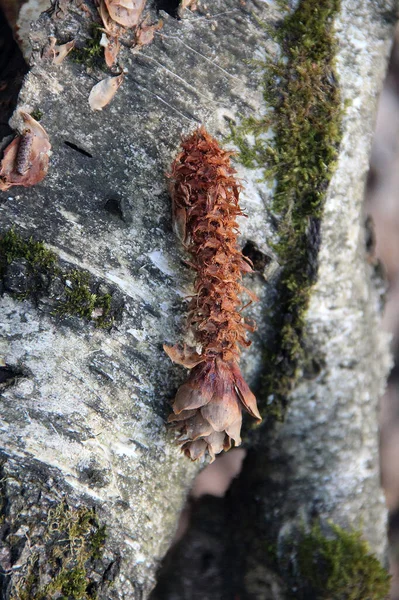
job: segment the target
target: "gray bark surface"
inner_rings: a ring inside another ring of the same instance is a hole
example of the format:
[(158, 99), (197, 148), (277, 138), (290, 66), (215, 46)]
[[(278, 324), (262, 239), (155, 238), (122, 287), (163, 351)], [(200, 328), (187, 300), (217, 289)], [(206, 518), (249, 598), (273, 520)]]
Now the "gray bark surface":
[[(3, 510), (10, 527), (0, 532), (5, 549), (0, 558), (7, 575), (1, 594), (8, 599), (36, 549), (42, 559), (39, 537), (45, 534), (48, 510), (64, 499), (70, 507), (93, 507), (107, 532), (104, 557), (91, 567), (99, 598), (132, 599), (147, 598), (155, 582), (157, 568), (170, 543), (192, 479), (201, 467), (182, 456), (165, 424), (170, 399), (185, 376), (184, 370), (173, 366), (162, 350), (162, 343), (179, 341), (184, 324), (184, 297), (190, 293), (192, 274), (182, 262), (184, 254), (172, 231), (166, 173), (178, 149), (180, 137), (202, 123), (218, 138), (228, 133), (228, 123), (264, 110), (259, 75), (249, 61), (254, 55), (273, 56), (279, 49), (259, 25), (259, 19), (273, 24), (280, 16), (275, 4), (219, 0), (177, 20), (163, 13), (164, 25), (152, 44), (135, 55), (126, 47), (121, 54), (127, 77), (111, 104), (102, 111), (92, 112), (87, 101), (91, 87), (105, 75), (68, 60), (58, 67), (39, 57), (50, 34), (63, 41), (88, 37), (89, 18), (73, 2), (58, 19), (43, 14), (31, 29), (31, 68), (20, 93), (17, 109), (43, 111), (42, 123), (50, 137), (53, 153), (48, 177), (34, 189), (13, 188), (2, 194), (0, 213), (1, 233), (13, 226), (22, 236), (42, 240), (57, 254), (64, 268), (86, 270), (95, 288), (112, 295), (117, 317), (111, 330), (99, 329), (77, 317), (53, 315), (58, 292), (45, 283), (37, 300), (16, 300), (12, 294), (24, 292), (24, 263), (12, 262), (2, 282), (0, 355), (16, 376), (3, 387), (1, 399), (1, 445), (3, 457)], [(224, 523), (217, 543), (220, 559), (230, 542), (272, 529), (278, 537), (282, 556), (285, 542), (301, 521), (307, 522), (315, 513), (342, 526), (361, 525), (374, 553), (384, 556), (386, 512), (379, 482), (376, 406), (390, 365), (387, 336), (379, 329), (380, 295), (365, 253), (362, 201), (377, 99), (385, 71), (393, 24), (387, 3), (344, 0), (336, 23), (339, 46), (337, 65), (344, 99), (350, 101), (344, 117), (344, 133), (336, 171), (328, 190), (322, 228), (318, 281), (312, 292), (306, 327), (309, 348), (318, 366), (316, 374), (304, 374), (292, 395), (285, 423), (273, 432), (262, 426), (250, 440), (253, 447), (228, 502), (233, 519)], [(245, 183), (241, 201), (249, 217), (240, 224), (243, 244), (250, 239), (277, 264), (267, 242), (272, 230), (268, 208), (273, 190), (258, 181), (259, 173), (236, 166)], [(262, 369), (262, 348), (266, 346), (273, 327), (266, 316), (274, 301), (276, 278), (254, 274), (245, 282), (261, 299), (247, 311), (259, 325), (241, 365), (249, 383), (255, 386)], [(260, 593), (248, 584), (250, 598), (279, 598), (280, 583), (270, 575), (255, 548), (252, 563), (242, 565), (247, 582), (258, 578)], [(204, 598), (189, 590), (167, 591), (167, 598)], [(253, 518), (257, 521), (249, 524), (234, 506), (234, 497)], [(224, 557), (215, 568), (220, 575), (226, 563)], [(66, 142), (86, 151), (85, 155), (68, 146)], [(109, 212), (109, 200), (119, 211)], [(211, 525), (213, 539), (219, 527)], [(18, 125), (18, 111), (11, 124)], [(200, 540), (196, 547), (203, 557)]]

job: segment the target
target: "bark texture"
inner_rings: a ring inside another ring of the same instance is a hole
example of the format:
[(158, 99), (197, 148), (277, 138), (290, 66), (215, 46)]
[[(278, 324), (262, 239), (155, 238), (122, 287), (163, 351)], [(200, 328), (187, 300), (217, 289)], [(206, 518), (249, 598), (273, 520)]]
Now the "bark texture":
[[(87, 99), (93, 85), (105, 76), (98, 67), (89, 68), (68, 59), (58, 67), (40, 57), (50, 34), (63, 42), (76, 38), (81, 44), (89, 37), (90, 20), (96, 14), (92, 4), (83, 12), (80, 2), (61, 3), (61, 11), (43, 15), (31, 27), (31, 64), (16, 107), (28, 112), (39, 110), (54, 149), (48, 177), (34, 189), (12, 189), (1, 197), (0, 234), (11, 228), (26, 240), (31, 235), (55, 253), (65, 273), (85, 272), (93, 294), (110, 296), (114, 326), (100, 329), (76, 315), (60, 314), (59, 303), (71, 296), (59, 280), (42, 272), (32, 274), (26, 259), (16, 257), (2, 270), (1, 355), (6, 365), (1, 399), (2, 507), (4, 519), (0, 533), (3, 572), (2, 598), (41, 598), (51, 579), (58, 581), (63, 594), (82, 598), (95, 592), (100, 599), (145, 599), (155, 583), (156, 569), (169, 544), (193, 477), (202, 465), (190, 463), (178, 450), (172, 433), (164, 428), (168, 405), (185, 374), (173, 365), (161, 350), (163, 342), (174, 343), (179, 337), (186, 307), (183, 298), (190, 293), (191, 276), (171, 227), (171, 209), (165, 174), (177, 152), (181, 136), (203, 123), (216, 136), (227, 135), (230, 122), (264, 110), (259, 74), (249, 60), (255, 56), (275, 56), (279, 47), (259, 24), (259, 19), (273, 25), (281, 16), (276, 4), (219, 0), (177, 20), (163, 13), (164, 27), (153, 43), (135, 55), (128, 48), (122, 50), (122, 62), (128, 73), (113, 102), (101, 112), (91, 112)], [(344, 0), (335, 22), (339, 39), (338, 71), (344, 99), (349, 101), (343, 124), (343, 138), (335, 175), (327, 191), (321, 234), (318, 281), (311, 294), (306, 320), (308, 354), (313, 358), (314, 372), (305, 371), (288, 399), (289, 406), (284, 424), (278, 427), (269, 421), (249, 438), (252, 446), (243, 472), (227, 500), (211, 507), (215, 516), (227, 506), (231, 520), (210, 519), (212, 536), (220, 528), (223, 533), (216, 545), (220, 550), (215, 568), (225, 582), (225, 561), (244, 574), (239, 582), (233, 579), (220, 595), (197, 595), (204, 572), (201, 542), (195, 546), (201, 559), (192, 564), (196, 574), (184, 591), (169, 586), (164, 598), (232, 598), (238, 589), (252, 598), (286, 598), (280, 578), (266, 564), (264, 540), (272, 538), (277, 541), (276, 553), (282, 572), (286, 562), (288, 540), (299, 525), (316, 514), (344, 526), (361, 526), (374, 551), (382, 558), (385, 546), (385, 504), (379, 487), (376, 405), (389, 367), (387, 336), (379, 328), (379, 283), (366, 259), (362, 200), (378, 93), (383, 79), (395, 16), (393, 3)], [(249, 275), (246, 284), (261, 300), (247, 312), (259, 323), (253, 344), (242, 360), (243, 374), (255, 386), (262, 371), (262, 351), (273, 334), (270, 307), (279, 300), (274, 297), (279, 268), (276, 256), (268, 246), (274, 225), (270, 210), (272, 188), (258, 181), (260, 173), (238, 166), (239, 174), (246, 180), (241, 202), (249, 218), (241, 220), (242, 246), (250, 239), (265, 256), (273, 276)], [(241, 539), (252, 558), (233, 557), (225, 549)], [(81, 584), (81, 596), (71, 594), (71, 586)], [(65, 286), (76, 287), (76, 273)], [(206, 531), (202, 538), (205, 548), (210, 544)], [(104, 548), (101, 527), (107, 526)], [(212, 555), (204, 569), (213, 569)], [(18, 126), (17, 111), (11, 125)]]

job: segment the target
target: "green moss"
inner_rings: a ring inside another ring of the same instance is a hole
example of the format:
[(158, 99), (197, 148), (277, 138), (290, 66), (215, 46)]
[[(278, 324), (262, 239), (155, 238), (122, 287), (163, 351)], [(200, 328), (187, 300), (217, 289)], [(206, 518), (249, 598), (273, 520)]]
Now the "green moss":
[[(27, 562), (25, 574), (17, 579), (9, 600), (49, 600), (62, 598), (66, 600), (94, 600), (98, 597), (96, 580), (91, 576), (95, 561), (102, 558), (103, 549), (105, 540), (105, 527), (100, 525), (94, 509), (83, 507), (79, 509), (70, 508), (64, 501), (49, 510), (45, 532), (40, 546), (44, 547), (44, 553), (32, 555)], [(47, 579), (47, 583), (42, 582)]]
[(97, 326), (102, 327), (108, 327), (112, 325), (112, 320), (107, 319), (111, 306), (111, 296), (107, 294), (100, 296), (91, 292), (90, 285), (90, 279), (88, 273), (81, 271), (74, 270), (63, 274), (63, 279), (65, 286), (65, 290), (66, 300), (59, 303), (56, 310), (60, 314), (72, 314), (77, 315), (87, 320), (96, 319)]
[(331, 525), (328, 537), (323, 535), (320, 525), (316, 524), (308, 534), (304, 534), (300, 541), (296, 550), (297, 563), (294, 581), (296, 599), (316, 600), (383, 600), (388, 598), (390, 583), (390, 576), (370, 550), (367, 543), (362, 539), (360, 531), (347, 531), (335, 525)]
[[(270, 415), (270, 409), (283, 415), (288, 393), (296, 381), (300, 365), (305, 357), (304, 325), (310, 290), (316, 278), (320, 223), (323, 207), (325, 191), (333, 171), (341, 134), (342, 105), (334, 69), (334, 56), (336, 48), (333, 27), (333, 18), (339, 8), (339, 0), (301, 0), (296, 10), (288, 14), (272, 33), (281, 47), (281, 58), (259, 64), (264, 74), (264, 99), (272, 111), (258, 119), (253, 117), (244, 119), (239, 127), (232, 128), (231, 138), (239, 148), (239, 158), (245, 166), (263, 168), (265, 180), (275, 180), (275, 191), (271, 209), (278, 224), (277, 229), (278, 242), (272, 244), (283, 270), (278, 286), (278, 306), (273, 315), (274, 329), (278, 332), (265, 357), (266, 372), (262, 387), (266, 392), (266, 397), (274, 399), (274, 404), (264, 403), (263, 412)], [(265, 133), (274, 135), (265, 142)], [(254, 143), (249, 142), (248, 133)]]
[(96, 66), (102, 66), (103, 62), (104, 48), (99, 44), (102, 36), (102, 31), (99, 25), (93, 24), (91, 31), (91, 36), (87, 41), (85, 46), (81, 48), (75, 46), (72, 51), (70, 56), (72, 61), (86, 66), (92, 68)]
[(27, 240), (24, 239), (12, 229), (1, 236), (0, 241), (0, 257), (10, 264), (16, 258), (23, 258), (33, 267), (48, 270), (54, 267), (57, 260), (56, 255), (45, 247), (44, 243), (40, 241), (35, 241), (32, 236)]
[(92, 321), (98, 327), (106, 328), (112, 326), (114, 309), (112, 305), (112, 298), (110, 294), (99, 294), (94, 292), (88, 273), (80, 270), (66, 270), (61, 268), (58, 263), (58, 259), (55, 253), (47, 249), (42, 241), (37, 241), (32, 237), (25, 239), (12, 228), (0, 237), (0, 276), (4, 277), (8, 267), (13, 261), (22, 259), (26, 261), (31, 281), (30, 287), (26, 293), (15, 294), (18, 299), (37, 298), (45, 295), (49, 286), (55, 282), (59, 282), (61, 286), (61, 295), (55, 300), (53, 314), (66, 314), (78, 316), (88, 321)]
[(31, 112), (31, 116), (37, 121), (40, 121), (43, 115), (43, 113), (40, 109), (36, 109)]

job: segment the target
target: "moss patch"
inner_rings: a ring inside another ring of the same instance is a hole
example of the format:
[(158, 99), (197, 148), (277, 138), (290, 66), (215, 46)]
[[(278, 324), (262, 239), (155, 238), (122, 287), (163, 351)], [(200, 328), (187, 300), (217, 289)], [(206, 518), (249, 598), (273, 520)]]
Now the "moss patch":
[(93, 564), (97, 559), (101, 559), (105, 540), (105, 527), (100, 526), (95, 510), (84, 507), (77, 509), (72, 509), (64, 501), (49, 510), (44, 538), (40, 544), (42, 552), (30, 556), (26, 565), (26, 572), (16, 580), (10, 596), (10, 600), (50, 600), (58, 598), (65, 600), (95, 600), (98, 596), (98, 578), (89, 575), (93, 570)]
[(14, 296), (20, 299), (31, 298), (35, 300), (47, 294), (53, 296), (52, 313), (62, 315), (66, 314), (78, 316), (88, 321), (92, 321), (97, 327), (107, 328), (112, 326), (117, 309), (112, 305), (112, 298), (109, 293), (101, 294), (96, 291), (88, 273), (83, 271), (63, 269), (59, 266), (58, 258), (53, 252), (47, 249), (42, 241), (37, 241), (32, 238), (25, 239), (12, 228), (0, 237), (0, 275), (4, 282), (10, 272), (10, 266), (22, 261), (26, 276), (22, 291), (14, 292)]
[(319, 524), (314, 526), (308, 534), (303, 535), (296, 549), (296, 572), (294, 578), (294, 584), (296, 589), (294, 597), (301, 600), (383, 600), (388, 598), (390, 583), (390, 576), (370, 550), (358, 531), (347, 531), (335, 525), (330, 525), (330, 531), (328, 537), (324, 536)]
[(40, 121), (43, 116), (43, 112), (39, 109), (37, 108), (31, 112), (31, 116), (37, 121)]
[[(263, 405), (263, 412), (278, 418), (284, 418), (286, 398), (298, 375), (299, 369), (305, 358), (304, 325), (310, 290), (316, 279), (320, 223), (325, 192), (332, 174), (341, 136), (340, 132), (342, 112), (340, 94), (334, 71), (334, 58), (336, 47), (333, 28), (333, 19), (339, 8), (339, 0), (301, 0), (296, 10), (287, 14), (272, 33), (281, 47), (281, 58), (258, 64), (264, 74), (264, 99), (271, 109), (265, 117), (244, 119), (239, 127), (232, 128), (231, 139), (239, 147), (239, 159), (246, 167), (263, 167), (265, 180), (275, 180), (275, 192), (271, 209), (277, 223), (278, 242), (272, 245), (283, 268), (278, 287), (278, 306), (273, 315), (274, 329), (278, 332), (265, 357), (266, 372), (262, 387), (271, 403), (268, 408)], [(274, 134), (270, 140), (265, 141), (265, 133)]]
[(100, 25), (93, 24), (91, 28), (91, 36), (87, 41), (85, 46), (81, 48), (75, 46), (72, 51), (70, 56), (72, 61), (90, 68), (96, 67), (100, 67), (104, 65), (104, 61), (103, 57), (104, 53), (104, 48), (99, 44), (102, 36), (102, 31)]

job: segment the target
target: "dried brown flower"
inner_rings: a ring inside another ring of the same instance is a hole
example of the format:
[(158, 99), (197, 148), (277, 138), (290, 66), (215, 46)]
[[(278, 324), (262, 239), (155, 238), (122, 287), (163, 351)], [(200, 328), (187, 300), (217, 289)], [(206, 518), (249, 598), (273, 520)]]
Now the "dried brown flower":
[(241, 443), (240, 433), (243, 408), (259, 421), (261, 420), (255, 397), (244, 380), (238, 365), (241, 346), (249, 346), (251, 342), (247, 338), (247, 331), (254, 331), (254, 325), (245, 322), (241, 314), (242, 307), (241, 294), (245, 293), (254, 301), (257, 297), (241, 284), (242, 274), (252, 272), (251, 261), (242, 255), (237, 243), (238, 226), (236, 218), (243, 215), (239, 202), (240, 185), (235, 178), (235, 172), (230, 163), (231, 152), (223, 150), (204, 128), (200, 128), (182, 142), (182, 150), (173, 163), (171, 177), (174, 228), (191, 256), (190, 266), (196, 271), (195, 294), (190, 301), (188, 322), (201, 349), (200, 355), (194, 349), (163, 346), (172, 361), (191, 369), (188, 379), (178, 390), (169, 420), (181, 433), (180, 440), (184, 453), (194, 461), (208, 451), (212, 461), (217, 453), (230, 448), (233, 440), (236, 446)]

